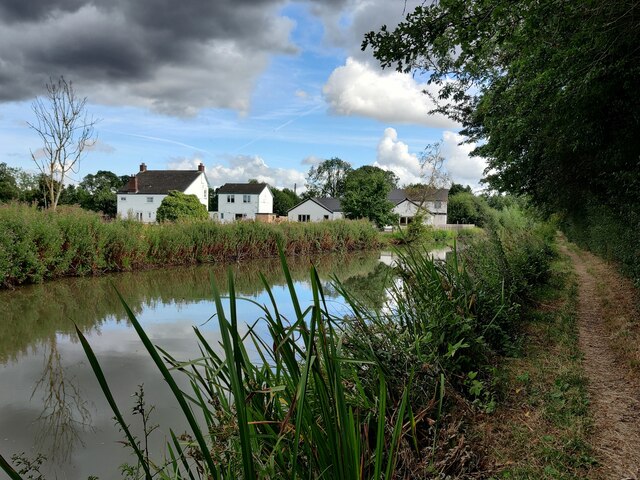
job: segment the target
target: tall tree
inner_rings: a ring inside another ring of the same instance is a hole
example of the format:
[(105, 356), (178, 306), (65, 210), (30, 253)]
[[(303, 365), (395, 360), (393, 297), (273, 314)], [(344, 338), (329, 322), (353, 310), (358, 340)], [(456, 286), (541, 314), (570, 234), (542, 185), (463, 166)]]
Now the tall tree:
[(395, 223), (396, 219), (392, 211), (394, 204), (388, 200), (389, 191), (397, 184), (397, 178), (393, 172), (386, 171), (374, 166), (364, 166), (348, 173), (345, 180), (345, 192), (342, 198), (342, 207), (346, 217), (351, 219), (366, 218), (376, 223), (378, 227)]
[(323, 161), (316, 166), (312, 166), (308, 172), (307, 179), (305, 197), (333, 197), (337, 198), (342, 197), (345, 191), (345, 179), (348, 173), (353, 170), (349, 163), (334, 156), (333, 158)]
[(117, 212), (117, 203), (116, 192), (128, 182), (129, 176), (119, 176), (110, 171), (99, 170), (96, 174), (87, 174), (77, 188), (85, 192), (78, 195), (80, 205), (86, 209), (101, 212), (106, 215), (111, 217), (115, 217)]
[(286, 216), (289, 209), (295, 206), (300, 201), (300, 197), (291, 190), (287, 188), (280, 190), (274, 187), (270, 187), (273, 195), (273, 212), (279, 216)]
[(4, 162), (0, 164), (0, 203), (16, 199), (19, 197), (19, 191), (17, 181), (17, 169), (10, 167)]
[(46, 95), (42, 98), (37, 98), (31, 105), (37, 121), (28, 124), (41, 138), (43, 144), (40, 150), (31, 152), (32, 159), (39, 170), (45, 177), (48, 195), (48, 206), (55, 209), (57, 205), (68, 175), (72, 172), (77, 172), (81, 160), (87, 148), (93, 146), (97, 139), (94, 127), (97, 121), (93, 117), (89, 117), (86, 111), (86, 97), (82, 98), (77, 97), (74, 91), (72, 83), (66, 81), (62, 76), (55, 80), (51, 79), (46, 85)]
[(564, 0), (441, 0), (419, 6), (392, 31), (385, 27), (366, 35), (362, 48), (372, 47), (375, 55), (385, 67), (395, 66), (399, 71), (423, 71), (432, 83), (440, 86), (438, 111), (463, 124), (463, 135), (479, 145), (474, 153), (488, 159), (487, 182), (497, 190), (530, 195), (534, 201), (550, 208), (570, 211), (581, 206), (587, 198), (614, 206), (637, 202), (637, 193), (640, 189), (640, 90), (636, 87), (640, 72), (640, 3), (624, 0), (568, 2)]

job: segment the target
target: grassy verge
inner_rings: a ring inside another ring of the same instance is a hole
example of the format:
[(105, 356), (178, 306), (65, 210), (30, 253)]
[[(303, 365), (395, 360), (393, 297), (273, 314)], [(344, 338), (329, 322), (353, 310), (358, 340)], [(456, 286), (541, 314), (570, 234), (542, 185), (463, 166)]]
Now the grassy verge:
[(576, 320), (577, 284), (568, 258), (560, 255), (552, 264), (550, 281), (542, 288), (538, 288), (535, 296), (538, 306), (528, 313), (529, 320), (524, 330), (525, 341), (521, 348), (521, 356), (503, 359), (496, 381), (500, 398), (497, 409), (492, 415), (479, 417), (473, 428), (475, 441), (484, 446), (486, 457), (486, 469), (495, 479), (576, 479), (589, 478), (595, 462), (589, 445), (590, 421), (585, 376), (582, 369)]
[(254, 222), (240, 222), (224, 225), (209, 221), (147, 225), (127, 220), (103, 221), (98, 214), (77, 208), (61, 208), (56, 211), (43, 211), (21, 204), (0, 205), (0, 287), (7, 287), (65, 276), (97, 275), (105, 272), (137, 270), (147, 268), (277, 256), (277, 243), (281, 244), (287, 256), (328, 252), (342, 252), (376, 247), (379, 243), (378, 232), (368, 221), (340, 221), (313, 223), (288, 223), (277, 225)]

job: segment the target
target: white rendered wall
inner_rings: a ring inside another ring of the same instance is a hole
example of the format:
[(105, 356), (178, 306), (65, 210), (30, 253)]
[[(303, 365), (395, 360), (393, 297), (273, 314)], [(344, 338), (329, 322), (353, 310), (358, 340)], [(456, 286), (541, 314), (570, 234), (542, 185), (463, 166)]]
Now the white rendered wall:
[(326, 220), (324, 216), (328, 215), (328, 220), (335, 220), (343, 218), (342, 212), (331, 212), (315, 202), (311, 200), (308, 200), (291, 209), (288, 213), (288, 221), (298, 221), (298, 215), (310, 215), (310, 221), (316, 222)]
[(209, 186), (204, 173), (203, 173), (183, 192), (186, 194), (191, 194), (196, 195), (201, 203), (208, 209), (209, 200), (208, 193)]
[[(140, 220), (144, 223), (151, 223), (156, 222), (156, 212), (162, 201), (167, 195), (153, 195), (131, 194), (117, 194), (117, 215), (121, 218), (130, 218), (136, 220)], [(152, 202), (147, 201), (148, 197), (152, 199)]]
[(243, 218), (251, 219), (255, 219), (256, 213), (273, 213), (273, 197), (269, 189), (265, 188), (259, 195), (254, 194), (250, 195), (250, 202), (246, 203), (243, 201), (244, 194), (234, 194), (234, 203), (227, 202), (229, 193), (218, 194), (218, 220), (223, 223), (235, 221), (237, 215), (243, 215)]
[[(426, 211), (423, 223), (426, 225), (432, 225), (437, 227), (446, 225), (447, 221), (447, 202), (439, 202), (437, 209), (436, 207), (436, 203), (431, 201), (430, 202), (426, 202), (424, 207)], [(401, 217), (413, 217), (417, 214), (418, 206), (412, 202), (405, 200), (394, 207), (393, 212), (397, 214)], [(432, 212), (431, 214), (427, 212)]]

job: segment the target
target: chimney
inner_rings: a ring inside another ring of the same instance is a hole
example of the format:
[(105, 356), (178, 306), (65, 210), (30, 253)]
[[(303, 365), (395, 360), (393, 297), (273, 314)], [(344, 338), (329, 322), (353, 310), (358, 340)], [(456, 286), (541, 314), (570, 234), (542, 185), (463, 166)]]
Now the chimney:
[(140, 172), (144, 172), (147, 171), (147, 167), (145, 163), (141, 163), (140, 166)]
[(136, 175), (131, 175), (131, 176), (128, 181), (126, 189), (128, 193), (137, 193), (138, 191), (138, 180)]
[(200, 163), (198, 166), (198, 171), (201, 172), (205, 172), (205, 167), (203, 163)]

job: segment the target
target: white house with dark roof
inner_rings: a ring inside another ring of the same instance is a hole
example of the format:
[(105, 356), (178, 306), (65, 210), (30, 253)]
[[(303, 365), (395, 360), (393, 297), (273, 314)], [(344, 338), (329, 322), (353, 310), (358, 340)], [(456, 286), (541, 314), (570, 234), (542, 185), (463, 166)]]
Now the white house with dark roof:
[(220, 187), (218, 191), (218, 204), (217, 217), (219, 221), (225, 223), (237, 220), (250, 219), (255, 220), (262, 216), (271, 216), (273, 213), (273, 195), (269, 187), (266, 183), (227, 183)]
[(392, 189), (387, 198), (394, 204), (393, 213), (398, 214), (400, 226), (405, 226), (412, 222), (415, 216), (421, 211), (424, 215), (423, 223), (427, 225), (431, 225), (435, 227), (444, 227), (447, 223), (447, 215), (448, 189), (426, 189), (422, 191), (410, 191), (408, 192), (404, 189)]
[(289, 221), (309, 222), (313, 222), (325, 220), (335, 220), (345, 218), (341, 206), (340, 199), (329, 197), (324, 198), (309, 198), (299, 203), (288, 211), (287, 216)]
[[(417, 191), (408, 192), (403, 189), (392, 189), (388, 195), (388, 200), (394, 204), (392, 212), (398, 215), (400, 226), (407, 226), (421, 210), (424, 214), (424, 224), (436, 227), (444, 227), (447, 223), (447, 209), (448, 189), (428, 189), (421, 192)], [(336, 198), (310, 198), (301, 202), (288, 211), (288, 221), (299, 221), (303, 222), (329, 220), (344, 218), (344, 214), (341, 207), (340, 200)]]
[(209, 192), (209, 184), (205, 172), (205, 166), (201, 163), (196, 170), (147, 170), (146, 164), (142, 163), (139, 171), (136, 175), (132, 175), (127, 185), (117, 192), (117, 217), (135, 219), (144, 223), (151, 223), (156, 221), (156, 212), (162, 201), (170, 191), (176, 190), (186, 194), (194, 194), (204, 206), (208, 208)]

